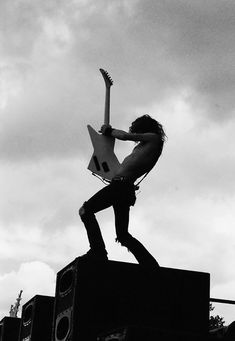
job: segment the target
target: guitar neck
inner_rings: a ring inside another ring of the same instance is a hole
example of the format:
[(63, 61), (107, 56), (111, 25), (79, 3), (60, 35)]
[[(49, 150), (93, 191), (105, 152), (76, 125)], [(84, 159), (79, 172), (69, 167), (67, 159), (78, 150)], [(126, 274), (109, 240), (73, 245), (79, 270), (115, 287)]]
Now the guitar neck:
[(104, 118), (104, 123), (105, 125), (109, 125), (110, 121), (110, 87), (106, 87), (105, 100)]

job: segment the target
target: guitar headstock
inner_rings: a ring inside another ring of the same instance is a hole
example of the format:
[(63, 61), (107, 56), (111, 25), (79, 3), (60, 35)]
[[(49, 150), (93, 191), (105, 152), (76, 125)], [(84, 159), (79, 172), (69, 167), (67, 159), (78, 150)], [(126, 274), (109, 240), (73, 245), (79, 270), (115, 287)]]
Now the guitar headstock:
[(104, 79), (106, 87), (109, 88), (113, 85), (113, 81), (107, 71), (101, 68), (100, 67), (100, 71)]

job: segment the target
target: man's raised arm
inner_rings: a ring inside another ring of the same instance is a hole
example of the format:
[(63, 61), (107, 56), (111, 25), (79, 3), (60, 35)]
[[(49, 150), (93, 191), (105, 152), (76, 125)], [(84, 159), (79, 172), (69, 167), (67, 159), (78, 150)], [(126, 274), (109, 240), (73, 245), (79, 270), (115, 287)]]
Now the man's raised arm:
[(107, 126), (103, 125), (101, 128), (100, 132), (104, 135), (107, 136), (111, 136), (117, 139), (125, 141), (127, 140), (132, 141), (145, 141), (143, 142), (152, 141), (157, 141), (161, 138), (160, 137), (158, 134), (152, 133), (134, 133), (128, 132), (121, 130), (117, 129), (113, 129), (111, 126)]

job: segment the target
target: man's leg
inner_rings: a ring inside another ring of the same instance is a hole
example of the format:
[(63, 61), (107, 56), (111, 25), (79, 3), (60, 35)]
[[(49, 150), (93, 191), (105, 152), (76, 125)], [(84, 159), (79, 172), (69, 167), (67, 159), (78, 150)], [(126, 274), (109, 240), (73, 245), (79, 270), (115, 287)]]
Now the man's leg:
[(129, 218), (129, 213), (130, 207), (122, 205), (114, 205), (115, 218), (116, 232), (117, 238), (116, 240), (122, 244), (120, 245), (127, 247), (130, 252), (134, 255), (140, 265), (147, 267), (155, 268), (159, 266), (155, 259), (139, 241), (135, 238), (128, 232)]
[(87, 255), (91, 256), (108, 258), (107, 257), (107, 253), (102, 235), (97, 221), (95, 217), (95, 214), (86, 207), (86, 201), (79, 210), (79, 214), (83, 222), (86, 229), (89, 243), (90, 247), (90, 250)]
[(102, 188), (102, 190), (98, 192), (86, 202), (82, 206), (79, 211), (79, 214), (83, 222), (86, 229), (89, 242), (90, 246), (90, 251), (83, 257), (91, 257), (102, 258), (107, 259), (107, 253), (102, 235), (97, 221), (95, 215), (95, 213), (104, 209), (112, 205), (111, 196), (111, 191), (109, 186)]

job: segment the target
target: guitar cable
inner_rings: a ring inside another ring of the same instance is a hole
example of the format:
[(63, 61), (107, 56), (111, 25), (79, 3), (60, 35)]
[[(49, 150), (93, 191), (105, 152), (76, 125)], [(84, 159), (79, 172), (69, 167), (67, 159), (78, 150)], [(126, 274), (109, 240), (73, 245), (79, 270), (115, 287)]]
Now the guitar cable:
[(92, 172), (92, 175), (96, 177), (106, 185), (110, 184), (112, 182), (108, 180), (103, 178)]

